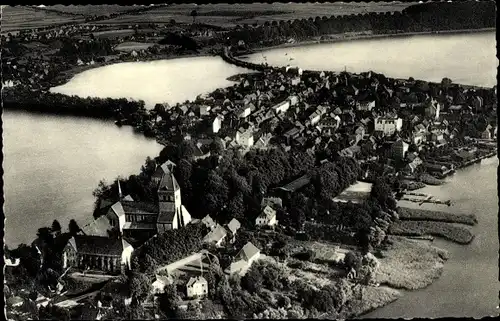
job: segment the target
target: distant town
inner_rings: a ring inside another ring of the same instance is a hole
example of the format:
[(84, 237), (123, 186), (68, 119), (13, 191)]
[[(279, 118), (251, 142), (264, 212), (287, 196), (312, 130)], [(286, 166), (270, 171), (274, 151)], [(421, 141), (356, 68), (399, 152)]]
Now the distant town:
[[(133, 126), (135, 131), (156, 139), (164, 148), (157, 157), (148, 157), (138, 173), (109, 183), (101, 181), (94, 191), (95, 201), (92, 224), (81, 226), (73, 219), (65, 230), (56, 219), (50, 227), (41, 227), (32, 244), (22, 244), (14, 249), (5, 248), (5, 294), (8, 320), (45, 319), (70, 319), (343, 318), (355, 317), (394, 301), (402, 294), (395, 289), (424, 288), (439, 276), (446, 254), (410, 239), (433, 240), (435, 236), (461, 244), (469, 244), (475, 236), (464, 226), (478, 223), (475, 216), (400, 207), (397, 201), (452, 206), (454, 202), (415, 191), (427, 185), (440, 185), (457, 170), (497, 155), (497, 89), (457, 84), (445, 77), (438, 83), (412, 79), (395, 79), (370, 71), (359, 73), (305, 70), (295, 66), (278, 67), (247, 62), (240, 57), (261, 47), (311, 39), (310, 34), (295, 40), (281, 35), (264, 44), (251, 37), (238, 37), (251, 29), (280, 27), (273, 24), (222, 29), (194, 23), (197, 14), (192, 12), (193, 24), (168, 23), (136, 26), (132, 24), (120, 31), (105, 25), (75, 24), (52, 28), (25, 30), (2, 35), (3, 100), (5, 109), (100, 118), (114, 121), (117, 126)], [(229, 78), (235, 83), (180, 104), (159, 103), (148, 109), (143, 101), (76, 97), (52, 93), (48, 89), (82, 70), (120, 61), (140, 61), (202, 54), (220, 55), (226, 62), (254, 71)], [(383, 17), (388, 21), (415, 14), (411, 10)], [(448, 30), (490, 28), (487, 22), (481, 26), (454, 26)], [(333, 19), (347, 29), (351, 18)], [(418, 258), (423, 262), (420, 270), (408, 263)], [(325, 29), (321, 18), (307, 22)], [(364, 19), (382, 19), (380, 15), (367, 15)], [(412, 32), (428, 31), (429, 26)]]

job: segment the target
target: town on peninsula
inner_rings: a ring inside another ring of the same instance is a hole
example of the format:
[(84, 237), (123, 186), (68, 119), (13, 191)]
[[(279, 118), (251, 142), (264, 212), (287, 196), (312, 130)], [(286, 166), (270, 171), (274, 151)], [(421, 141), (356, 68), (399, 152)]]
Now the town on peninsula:
[[(497, 156), (497, 88), (456, 83), (445, 74), (440, 82), (387, 76), (372, 70), (356, 73), (345, 70), (308, 70), (287, 56), (285, 66), (267, 63), (266, 50), (318, 44), (428, 34), (495, 31), (496, 10), (494, 1), (314, 4), (309, 7), (298, 4), (161, 4), (146, 6), (93, 5), (1, 6), (2, 111), (98, 120), (133, 131), (162, 146), (159, 155), (145, 155), (135, 174), (94, 182), (94, 207), (87, 209), (88, 224), (70, 216), (68, 225), (55, 215), (25, 243), (3, 246), (5, 315), (7, 320), (272, 319), (336, 319), (361, 318), (439, 280), (450, 256), (447, 250), (437, 246), (439, 239), (465, 247), (475, 241), (474, 227), (482, 219), (475, 214), (454, 211), (455, 201), (431, 193), (452, 182), (456, 174)], [(140, 99), (70, 96), (51, 90), (83, 72), (109, 65), (212, 56), (243, 71), (228, 78), (231, 84), (208, 92), (198, 92), (193, 99), (171, 103), (156, 101), (152, 106)], [(9, 216), (22, 213), (5, 213), (4, 230), (9, 230)], [(258, 54), (264, 58), (258, 64), (247, 57)], [(115, 159), (113, 167), (120, 169), (120, 159)], [(32, 163), (40, 156), (33, 153)]]

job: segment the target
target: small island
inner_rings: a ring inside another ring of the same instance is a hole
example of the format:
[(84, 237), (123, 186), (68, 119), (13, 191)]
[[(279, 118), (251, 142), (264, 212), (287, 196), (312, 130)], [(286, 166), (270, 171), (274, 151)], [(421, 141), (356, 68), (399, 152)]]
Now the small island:
[[(427, 185), (441, 185), (453, 172), (497, 154), (496, 89), (457, 84), (445, 77), (439, 84), (415, 79), (394, 79), (371, 71), (360, 73), (303, 70), (297, 67), (274, 67), (242, 61), (240, 55), (268, 46), (285, 44), (288, 36), (265, 33), (283, 24), (267, 23), (256, 27), (244, 26), (222, 31), (191, 23), (191, 33), (170, 32), (156, 45), (146, 45), (144, 39), (157, 31), (140, 32), (138, 27), (122, 33), (95, 26), (87, 39), (88, 26), (78, 24), (61, 27), (68, 35), (49, 64), (40, 64), (35, 57), (24, 58), (21, 48), (39, 41), (45, 47), (52, 31), (44, 33), (43, 40), (26, 32), (8, 36), (10, 63), (5, 72), (8, 87), (2, 89), (4, 108), (108, 119), (155, 139), (165, 147), (156, 157), (148, 157), (136, 175), (100, 182), (94, 192), (93, 223), (82, 227), (73, 219), (65, 230), (56, 219), (50, 227), (40, 227), (33, 243), (5, 250), (5, 294), (9, 319), (43, 318), (72, 319), (298, 318), (343, 319), (359, 316), (398, 299), (404, 291), (425, 288), (440, 276), (449, 253), (432, 245), (434, 236), (467, 245), (475, 238), (469, 227), (477, 224), (477, 216), (401, 207), (401, 201), (452, 207), (452, 200), (438, 200), (417, 190)], [(255, 71), (231, 77), (235, 84), (175, 105), (159, 103), (149, 110), (142, 101), (71, 97), (46, 91), (77, 71), (104, 63), (210, 53), (220, 55), (225, 61)], [(467, 4), (475, 9), (460, 23), (451, 19), (448, 26), (429, 26), (423, 17), (419, 24), (404, 25), (407, 17), (425, 16), (438, 7), (439, 14), (450, 16), (446, 3), (409, 6), (404, 12), (385, 15), (370, 14), (359, 17), (324, 18), (294, 21), (289, 25), (304, 31), (303, 41), (317, 41), (318, 31), (308, 31), (307, 25), (317, 25), (323, 36), (338, 27), (341, 32), (372, 30), (380, 33), (415, 32), (491, 28), (489, 4)], [(115, 49), (132, 51), (113, 60), (104, 61)], [(96, 38), (99, 33), (119, 34), (115, 40)], [(196, 36), (199, 32), (208, 40), (200, 49)], [(186, 27), (170, 20), (168, 30)], [(484, 25), (479, 25), (476, 15), (484, 15)], [(77, 48), (73, 39), (84, 39)], [(193, 23), (199, 13), (191, 12)], [(270, 38), (262, 40), (253, 33)]]

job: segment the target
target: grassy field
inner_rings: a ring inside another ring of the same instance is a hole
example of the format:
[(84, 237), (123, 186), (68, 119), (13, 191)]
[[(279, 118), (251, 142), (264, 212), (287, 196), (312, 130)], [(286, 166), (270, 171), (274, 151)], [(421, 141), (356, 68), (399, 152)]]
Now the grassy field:
[(468, 228), (464, 226), (458, 226), (451, 223), (431, 221), (397, 221), (390, 226), (389, 233), (393, 235), (416, 236), (430, 235), (444, 238), (460, 244), (467, 244), (471, 242), (474, 236)]
[(377, 282), (396, 288), (412, 290), (423, 288), (430, 284), (441, 275), (444, 261), (448, 258), (448, 253), (444, 250), (434, 247), (429, 244), (393, 236), (389, 238), (393, 243), (387, 250), (383, 251), (384, 257), (380, 259), (380, 266), (377, 272)]
[(83, 22), (83, 17), (76, 17), (47, 11), (39, 10), (27, 7), (22, 7), (2, 6), (2, 34), (6, 33), (10, 31), (44, 27), (72, 22)]
[(184, 23), (192, 23), (192, 18), (190, 14), (192, 10), (197, 10), (196, 22), (215, 25), (223, 27), (232, 27), (236, 25), (246, 23), (250, 24), (257, 23), (261, 24), (267, 21), (300, 19), (319, 16), (343, 15), (376, 12), (401, 11), (413, 3), (379, 3), (371, 2), (369, 3), (281, 3), (263, 4), (259, 3), (247, 4), (212, 4), (206, 5), (184, 4), (178, 4), (160, 8), (153, 9), (145, 13), (138, 15), (125, 15), (112, 19), (102, 21), (98, 23), (110, 24), (134, 23), (164, 23), (173, 19), (177, 22)]
[(473, 225), (477, 224), (477, 217), (473, 214), (464, 215), (444, 212), (438, 211), (432, 211), (419, 209), (403, 208), (399, 208), (398, 213), (401, 220), (417, 220), (434, 221), (438, 221), (450, 223), (459, 223), (469, 225)]

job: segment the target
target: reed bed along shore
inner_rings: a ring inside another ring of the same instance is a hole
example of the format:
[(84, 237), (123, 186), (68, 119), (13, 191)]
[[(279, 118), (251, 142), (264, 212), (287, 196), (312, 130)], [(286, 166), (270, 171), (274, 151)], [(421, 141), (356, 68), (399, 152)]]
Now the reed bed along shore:
[(457, 223), (464, 224), (472, 226), (478, 223), (477, 217), (473, 214), (458, 214), (439, 211), (434, 211), (419, 209), (414, 209), (401, 207), (398, 208), (398, 212), (400, 220), (409, 221), (433, 221), (451, 223)]
[(338, 319), (347, 319), (366, 314), (378, 308), (380, 308), (395, 301), (401, 297), (402, 293), (395, 289), (388, 287), (383, 286), (377, 287), (367, 286), (363, 286), (362, 298), (351, 306), (351, 308), (343, 314), (341, 313), (338, 317)]
[(410, 240), (403, 237), (393, 236), (389, 236), (389, 242), (390, 244), (387, 249), (383, 251), (384, 257), (380, 259), (380, 266), (377, 272), (376, 278), (378, 283), (397, 289), (401, 289), (414, 290), (424, 288), (429, 285), (442, 274), (443, 264), (448, 258), (448, 252), (430, 245), (429, 243)]
[(429, 235), (437, 237), (441, 237), (459, 244), (468, 244), (473, 240), (474, 236), (468, 228), (464, 226), (456, 226), (451, 223), (435, 221), (409, 221), (399, 220), (401, 221), (394, 222), (389, 229), (389, 234), (393, 235), (408, 236), (422, 236)]

